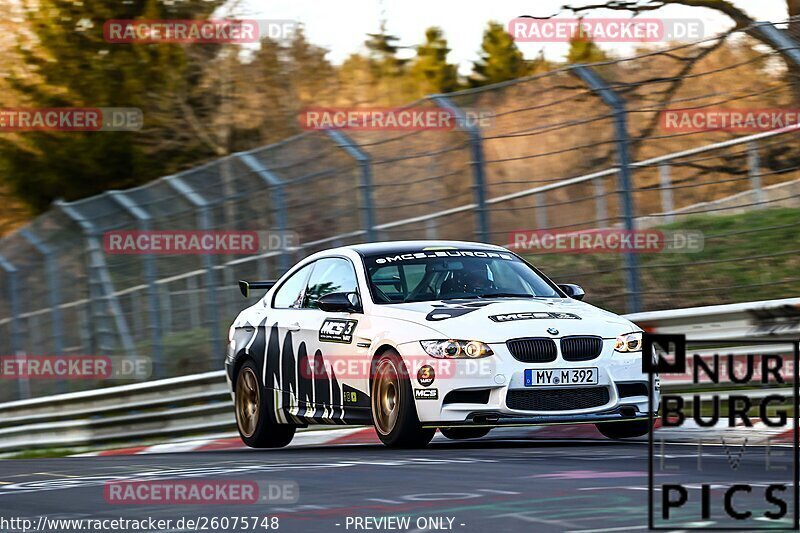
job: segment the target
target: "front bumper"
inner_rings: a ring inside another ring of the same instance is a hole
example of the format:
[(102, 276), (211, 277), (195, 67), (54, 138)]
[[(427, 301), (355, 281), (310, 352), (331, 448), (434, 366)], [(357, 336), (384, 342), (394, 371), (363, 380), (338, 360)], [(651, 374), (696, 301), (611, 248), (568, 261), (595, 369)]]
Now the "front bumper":
[(607, 412), (566, 415), (522, 416), (508, 415), (501, 413), (476, 412), (469, 415), (466, 420), (459, 422), (450, 421), (432, 422), (424, 422), (423, 427), (435, 428), (462, 427), (502, 427), (568, 424), (592, 424), (604, 422), (645, 421), (649, 419), (649, 414), (638, 412), (628, 413), (618, 408)]
[[(642, 372), (641, 352), (630, 354), (614, 352), (614, 339), (605, 339), (601, 354), (592, 360), (579, 362), (565, 361), (559, 352), (555, 361), (547, 363), (526, 363), (516, 360), (511, 354), (504, 343), (490, 344), (495, 355), (475, 360), (441, 360), (430, 357), (426, 360), (435, 369), (440, 367), (441, 371), (432, 383), (425, 385), (419, 381), (416, 368), (409, 369), (413, 390), (437, 390), (416, 397), (417, 414), (422, 424), (429, 427), (490, 426), (591, 423), (648, 419), (650, 409), (648, 395), (649, 376)], [(510, 391), (525, 391), (531, 394), (544, 390), (562, 390), (568, 398), (571, 391), (583, 393), (589, 388), (605, 388), (603, 399), (599, 404), (584, 408), (569, 408), (569, 401), (563, 410), (551, 405), (545, 410), (522, 410), (509, 407), (507, 399)], [(524, 381), (525, 369), (540, 370), (596, 367), (597, 368), (598, 384), (564, 386), (526, 387)], [(420, 349), (418, 342), (398, 345), (400, 354), (419, 367)], [(655, 378), (652, 412), (657, 413), (660, 400), (659, 384)], [(479, 391), (481, 401), (474, 401)]]

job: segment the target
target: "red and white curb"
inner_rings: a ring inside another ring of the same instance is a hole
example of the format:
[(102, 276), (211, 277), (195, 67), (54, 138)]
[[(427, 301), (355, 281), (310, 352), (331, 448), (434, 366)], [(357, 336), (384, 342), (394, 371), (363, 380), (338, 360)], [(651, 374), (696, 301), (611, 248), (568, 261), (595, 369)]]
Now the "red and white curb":
[[(755, 422), (752, 427), (727, 428), (726, 421), (721, 421), (719, 425), (710, 428), (701, 427), (688, 421), (683, 426), (676, 428), (661, 427), (658, 423), (654, 437), (659, 441), (690, 441), (695, 442), (701, 437), (712, 443), (721, 439), (719, 437), (737, 439), (747, 438), (750, 444), (784, 444), (793, 442), (793, 430), (784, 428), (770, 428), (759, 422)], [(167, 442), (154, 445), (105, 450), (77, 454), (72, 457), (132, 455), (243, 450), (248, 449), (236, 434), (228, 434), (223, 436)], [(493, 430), (490, 436), (494, 438), (520, 439), (591, 440), (606, 440), (593, 425), (589, 424), (538, 426), (519, 428), (500, 428)], [(376, 444), (380, 443), (373, 427), (352, 427), (330, 430), (310, 430), (298, 432), (289, 447), (297, 447)], [(433, 442), (447, 442), (447, 438), (437, 432)]]

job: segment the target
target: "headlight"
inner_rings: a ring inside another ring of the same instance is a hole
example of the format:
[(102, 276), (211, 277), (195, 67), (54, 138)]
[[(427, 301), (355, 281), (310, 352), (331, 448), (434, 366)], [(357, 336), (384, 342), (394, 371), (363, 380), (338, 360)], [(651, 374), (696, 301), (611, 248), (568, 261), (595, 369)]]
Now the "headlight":
[(625, 353), (642, 351), (642, 332), (634, 332), (620, 335), (616, 338), (615, 351)]
[(429, 355), (438, 358), (479, 358), (493, 355), (491, 348), (483, 342), (478, 341), (454, 340), (433, 340), (419, 341), (423, 349)]

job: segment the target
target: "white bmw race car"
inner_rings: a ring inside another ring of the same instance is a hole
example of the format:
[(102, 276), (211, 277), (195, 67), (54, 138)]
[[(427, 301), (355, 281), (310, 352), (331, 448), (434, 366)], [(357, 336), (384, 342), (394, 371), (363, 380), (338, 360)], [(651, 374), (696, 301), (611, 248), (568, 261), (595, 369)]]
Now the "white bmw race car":
[[(410, 241), (355, 245), (318, 252), (295, 265), (277, 282), (239, 282), (246, 297), (252, 289), (269, 289), (255, 304), (241, 312), (231, 327), (225, 365), (234, 400), (236, 419), (241, 438), (249, 446), (259, 448), (286, 446), (298, 428), (313, 424), (374, 425), (383, 444), (408, 448), (427, 445), (438, 427), (448, 439), (481, 437), (498, 426), (562, 423), (593, 423), (610, 438), (641, 436), (650, 431), (648, 375), (642, 372), (641, 329), (626, 319), (582, 302), (583, 292), (577, 285), (556, 285), (534, 267), (503, 247), (474, 243), (442, 241)], [(658, 409), (658, 391), (655, 385), (653, 411)]]

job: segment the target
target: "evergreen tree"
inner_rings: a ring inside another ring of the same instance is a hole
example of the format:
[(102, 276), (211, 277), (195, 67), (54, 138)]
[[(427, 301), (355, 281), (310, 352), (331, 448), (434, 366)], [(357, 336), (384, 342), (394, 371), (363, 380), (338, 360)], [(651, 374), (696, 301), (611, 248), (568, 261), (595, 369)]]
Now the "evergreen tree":
[(527, 69), (530, 74), (541, 74), (549, 72), (557, 68), (558, 65), (546, 59), (544, 55), (544, 50), (542, 49), (535, 59), (528, 61), (528, 65)]
[(394, 77), (399, 77), (402, 73), (407, 60), (398, 58), (397, 55), (399, 48), (395, 43), (400, 39), (387, 33), (385, 21), (381, 23), (380, 32), (373, 34), (368, 34), (368, 38), (365, 44), (369, 52), (369, 56), (374, 68), (379, 78)]
[(417, 47), (417, 55), (410, 68), (410, 73), (418, 90), (418, 97), (428, 94), (453, 92), (459, 88), (457, 66), (447, 62), (447, 56), (450, 51), (441, 29), (436, 27), (432, 27), (426, 30), (426, 39), (425, 43)]
[[(196, 0), (166, 4), (155, 0), (125, 3), (114, 0), (75, 2), (71, 0), (21, 0), (25, 23), (31, 33), (22, 33), (14, 51), (26, 66), (25, 72), (10, 74), (8, 81), (12, 89), (23, 97), (22, 106), (34, 108), (63, 107), (137, 107), (144, 113), (145, 128), (139, 132), (28, 132), (0, 138), (0, 171), (17, 196), (37, 210), (45, 209), (52, 200), (60, 197), (71, 200), (111, 189), (137, 185), (170, 172), (176, 167), (212, 153), (180, 132), (189, 131), (183, 111), (169, 95), (182, 94), (189, 106), (193, 104), (192, 91), (204, 61), (216, 54), (219, 45), (135, 44), (109, 44), (103, 38), (103, 22), (113, 19), (176, 19), (209, 18), (223, 0)], [(184, 51), (193, 48), (194, 58)]]
[(567, 64), (590, 63), (595, 63), (607, 60), (607, 55), (598, 47), (589, 34), (579, 28), (570, 39), (570, 46), (567, 57)]
[(380, 104), (398, 105), (406, 103), (413, 97), (414, 91), (413, 82), (407, 75), (407, 67), (408, 59), (398, 58), (398, 51), (402, 48), (397, 45), (398, 37), (388, 34), (384, 20), (381, 24), (379, 33), (369, 34), (365, 43), (368, 53), (369, 67), (375, 84), (376, 96)]
[(297, 99), (300, 106), (311, 105), (319, 105), (331, 99), (336, 88), (334, 82), (336, 73), (334, 68), (326, 58), (327, 50), (308, 42), (302, 27), (293, 37), (288, 47), (287, 58), (289, 69), (289, 77), (293, 86), (293, 92)]
[(483, 36), (480, 59), (473, 66), (473, 73), (470, 77), (470, 85), (478, 86), (501, 82), (525, 76), (529, 73), (528, 67), (512, 36), (506, 30), (502, 24), (495, 22), (490, 22)]

